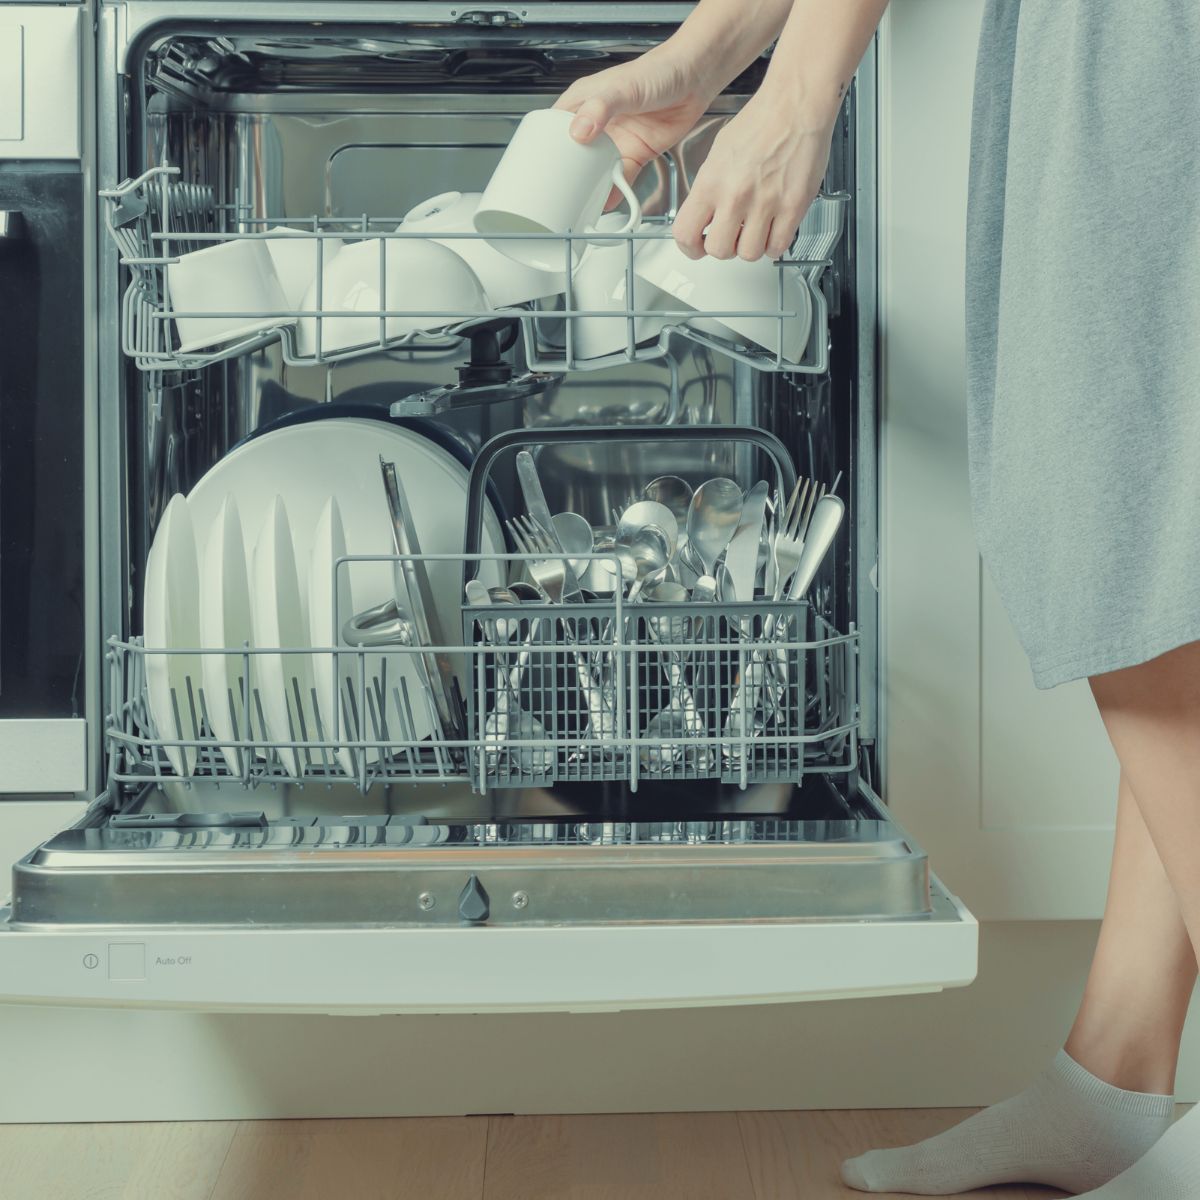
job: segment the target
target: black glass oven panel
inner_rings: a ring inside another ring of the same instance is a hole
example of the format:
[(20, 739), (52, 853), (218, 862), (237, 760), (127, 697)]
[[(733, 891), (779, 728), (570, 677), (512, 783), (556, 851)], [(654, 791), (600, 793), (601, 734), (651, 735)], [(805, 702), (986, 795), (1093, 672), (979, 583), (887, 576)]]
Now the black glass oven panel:
[(84, 300), (82, 176), (76, 164), (0, 162), (0, 211), (21, 213), (11, 236), (0, 240), (0, 313), (5, 317), (0, 349), (0, 718), (76, 716), (83, 712), (85, 621), (84, 579), (83, 340)]

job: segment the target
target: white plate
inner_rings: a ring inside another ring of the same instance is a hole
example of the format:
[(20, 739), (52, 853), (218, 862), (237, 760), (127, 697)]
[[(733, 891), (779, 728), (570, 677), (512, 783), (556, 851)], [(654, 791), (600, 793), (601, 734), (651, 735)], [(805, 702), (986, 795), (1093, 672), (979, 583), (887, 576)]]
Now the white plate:
[[(243, 526), (235, 498), (229, 495), (224, 502), (210, 531), (204, 552), (199, 616), (200, 646), (205, 650), (239, 649), (254, 642)], [(245, 699), (245, 659), (242, 655), (204, 654), (202, 665), (206, 713), (214, 735), (222, 742), (220, 749), (231, 772), (239, 776), (243, 773), (242, 749), (228, 743), (248, 740), (248, 730), (258, 722), (247, 722)]]
[[(336, 497), (330, 497), (323, 510), (314, 535), (308, 578), (309, 624), (311, 643), (315, 649), (345, 645), (339, 627), (351, 616), (349, 570), (347, 565), (336, 571), (337, 561), (346, 554), (344, 527)], [(321, 714), (324, 739), (343, 741), (356, 737), (354, 722), (349, 718), (345, 694), (337, 695), (343, 676), (350, 675), (352, 691), (357, 683), (357, 660), (354, 654), (342, 658), (336, 654), (314, 653), (313, 664), (318, 709)], [(357, 774), (354, 754), (343, 746), (334, 752), (343, 773), (352, 778)], [(337, 733), (333, 732), (335, 711), (337, 715)]]
[[(285, 502), (276, 495), (258, 538), (254, 553), (252, 608), (254, 640), (257, 647), (296, 649), (310, 647), (301, 601), (292, 535)], [(267, 734), (274, 743), (301, 743), (316, 736), (316, 727), (312, 701), (314, 685), (311, 655), (305, 653), (255, 654), (256, 686)], [(278, 751), (287, 773), (297, 778), (303, 773), (307, 756), (294, 748), (282, 748)]]
[[(331, 495), (337, 499), (349, 555), (386, 555), (394, 553), (390, 519), (379, 471), (380, 455), (397, 464), (423, 552), (455, 554), (463, 548), (468, 473), (449, 452), (419, 434), (383, 421), (341, 417), (282, 428), (246, 443), (213, 467), (195, 486), (187, 501), (197, 528), (206, 529), (216, 522), (226, 496), (234, 496), (247, 531), (259, 528), (277, 496), (284, 499), (291, 527), (301, 596), (307, 611), (315, 536), (324, 509)], [(461, 564), (455, 561), (428, 564), (433, 601), (445, 624), (445, 635), (452, 643), (461, 638)], [(388, 563), (352, 564), (350, 606), (356, 614), (394, 596), (393, 574)], [(486, 504), (482, 552), (504, 553), (503, 535), (494, 510)], [(426, 735), (432, 727), (414, 674), (408, 685), (419, 737)], [(500, 571), (489, 563), (480, 576), (488, 586), (500, 583)], [(461, 657), (455, 664), (464, 697), (469, 684)], [(391, 662), (411, 660), (411, 655), (389, 655)]]
[[(148, 558), (143, 603), (145, 650), (195, 649), (199, 646), (198, 560), (192, 520), (187, 499), (177, 494), (171, 499), (159, 523)], [(144, 658), (150, 714), (159, 738), (166, 740), (191, 740), (198, 737), (200, 669), (194, 655), (148, 653)], [(179, 776), (191, 776), (197, 755), (193, 748), (175, 746), (164, 750), (173, 769)]]

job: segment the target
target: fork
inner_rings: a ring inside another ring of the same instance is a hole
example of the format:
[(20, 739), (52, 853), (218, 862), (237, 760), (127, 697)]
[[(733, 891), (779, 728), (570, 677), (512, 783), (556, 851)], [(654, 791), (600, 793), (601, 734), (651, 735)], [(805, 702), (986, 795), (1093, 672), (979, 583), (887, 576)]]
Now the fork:
[(519, 516), (507, 522), (510, 535), (521, 553), (545, 555), (545, 557), (527, 564), (535, 583), (551, 603), (577, 602), (583, 598), (577, 577), (567, 561), (559, 556), (561, 552), (550, 535), (539, 522), (529, 516)]
[(776, 566), (772, 601), (777, 602), (783, 597), (788, 583), (798, 566), (808, 528), (817, 499), (825, 494), (826, 488), (821, 484), (819, 493), (814, 481), (801, 477), (797, 481), (780, 522), (772, 548)]
[[(562, 604), (565, 600), (583, 600), (578, 583), (565, 560), (554, 556), (558, 553), (544, 529), (531, 517), (520, 517), (508, 520), (508, 529), (513, 542), (522, 554), (545, 555), (529, 562), (528, 566), (535, 585), (551, 604)], [(578, 640), (570, 632), (567, 622), (563, 620), (563, 630), (574, 649), (573, 653), (579, 684), (579, 691), (588, 713), (589, 724), (588, 733), (595, 738), (615, 738), (617, 725), (615, 714), (607, 699), (603, 687), (598, 685), (583, 651), (578, 648)]]
[[(801, 476), (792, 491), (772, 547), (775, 564), (775, 584), (770, 600), (776, 604), (783, 598), (789, 581), (797, 570), (817, 500), (826, 494), (826, 487)], [(776, 651), (774, 655), (776, 666), (771, 670), (766, 651), (760, 648), (754, 651), (745, 673), (731, 699), (725, 724), (725, 736), (731, 737), (748, 737), (757, 720), (757, 714), (770, 698), (768, 688), (775, 693), (772, 708), (778, 703), (780, 675), (785, 687), (789, 670), (786, 651)], [(763, 624), (761, 642), (766, 643), (774, 637), (781, 618), (771, 616)], [(722, 750), (727, 759), (737, 758), (738, 749), (727, 744)], [(752, 689), (745, 708), (743, 698), (747, 687)], [(751, 731), (743, 727), (743, 717), (748, 715)]]

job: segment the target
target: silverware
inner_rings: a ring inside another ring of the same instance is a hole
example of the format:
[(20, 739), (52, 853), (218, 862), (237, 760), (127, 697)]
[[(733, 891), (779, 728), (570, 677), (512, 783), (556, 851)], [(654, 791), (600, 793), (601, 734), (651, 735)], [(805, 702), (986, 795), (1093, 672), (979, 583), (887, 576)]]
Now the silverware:
[(684, 616), (655, 616), (647, 618), (646, 625), (652, 641), (666, 645), (666, 671), (669, 689), (669, 703), (649, 721), (642, 739), (651, 743), (643, 747), (639, 755), (642, 767), (650, 773), (666, 773), (687, 754), (694, 760), (687, 765), (696, 770), (708, 770), (711, 764), (711, 757), (707, 749), (693, 744), (705, 735), (704, 724), (697, 711), (694, 699), (686, 682), (686, 661), (683, 653), (673, 647), (676, 643), (689, 641), (692, 618)]
[(688, 512), (693, 496), (693, 490), (689, 484), (679, 476), (659, 476), (651, 481), (642, 491), (642, 498), (664, 505), (675, 515), (677, 523), (681, 530), (686, 527)]
[[(497, 688), (495, 709), (484, 720), (483, 741), (488, 769), (494, 771), (503, 756), (508, 756), (521, 774), (541, 774), (549, 771), (552, 764), (552, 751), (529, 746), (515, 747), (508, 744), (513, 741), (544, 741), (547, 737), (545, 725), (522, 707), (520, 700), (521, 681), (528, 664), (540, 625), (540, 621), (534, 621), (514, 664), (510, 666), (509, 656), (498, 651), (496, 668)], [(499, 588), (487, 589), (476, 581), (470, 581), (467, 586), (468, 597), (474, 606), (519, 607), (520, 601), (510, 589)], [(519, 618), (514, 622), (497, 617), (483, 622), (484, 634), (496, 643), (509, 643), (519, 630)]]
[(776, 563), (775, 585), (771, 593), (771, 599), (777, 602), (782, 598), (799, 562), (804, 540), (804, 533), (813, 510), (818, 488), (813, 481), (802, 478), (797, 481), (784, 514), (782, 524), (774, 541), (772, 550)]
[(521, 450), (516, 457), (516, 465), (518, 480), (529, 515), (545, 531), (553, 548), (560, 553), (565, 553), (543, 492), (532, 454), (527, 450)]
[(390, 598), (377, 605), (351, 616), (344, 624), (341, 633), (342, 639), (348, 646), (359, 647), (390, 645), (412, 646), (414, 642), (413, 626), (410, 614), (398, 604), (394, 598)]
[(805, 595), (834, 539), (844, 516), (845, 508), (844, 502), (836, 495), (822, 495), (817, 504), (806, 529), (803, 546), (791, 585), (788, 590), (788, 600), (797, 600)]
[[(551, 544), (549, 536), (531, 517), (519, 517), (508, 521), (510, 535), (521, 553), (546, 556), (530, 561), (529, 568), (535, 584), (550, 603), (562, 604), (566, 595), (566, 577), (568, 569), (563, 559), (554, 556), (555, 548)], [(563, 630), (574, 649), (573, 655), (576, 666), (578, 688), (588, 713), (589, 721), (588, 734), (594, 738), (613, 738), (616, 734), (616, 718), (605, 696), (603, 687), (598, 685), (577, 639), (571, 635), (564, 619)]]
[(725, 563), (733, 593), (729, 599), (739, 603), (753, 601), (755, 579), (757, 575), (759, 553), (770, 485), (760, 480), (747, 494), (743, 502), (739, 522), (725, 552)]
[[(380, 467), (391, 520), (394, 543), (399, 559), (395, 566), (394, 579), (397, 610), (403, 609), (401, 595), (407, 592), (416, 642), (423, 647), (445, 647), (449, 645), (433, 595), (424, 562), (414, 557), (421, 554), (420, 545), (395, 464), (380, 457)], [(426, 650), (416, 658), (423, 666), (424, 681), (431, 692), (434, 709), (445, 735), (455, 740), (465, 737), (466, 725), (457, 697), (453, 665), (446, 650)]]
[[(751, 737), (760, 728), (759, 711), (768, 705), (774, 709), (790, 675), (787, 652), (779, 650), (772, 653), (761, 649), (754, 652), (731, 699), (724, 729), (727, 738)], [(818, 494), (824, 495), (824, 487), (801, 477), (793, 490), (783, 516), (783, 525), (773, 543), (772, 552), (776, 561), (776, 579), (771, 601), (777, 603), (783, 598), (789, 581), (797, 574), (814, 509), (819, 507)], [(788, 619), (769, 617), (764, 623), (760, 641), (767, 644), (775, 637), (781, 621), (786, 632)], [(722, 749), (726, 761), (737, 760), (741, 748), (728, 744)], [(797, 598), (788, 594), (789, 601)]]
[(591, 525), (585, 518), (575, 512), (563, 512), (552, 515), (553, 530), (562, 548), (569, 557), (568, 562), (577, 577), (584, 575), (590, 564), (590, 560), (586, 557), (592, 553), (595, 538)]
[(646, 529), (655, 529), (663, 533), (668, 550), (668, 557), (673, 557), (677, 550), (679, 523), (675, 515), (669, 507), (651, 500), (641, 500), (632, 504), (620, 513), (617, 524), (617, 540), (629, 544)]
[(693, 590), (693, 598), (700, 601), (711, 601), (716, 595), (715, 567), (734, 533), (740, 520), (743, 500), (741, 489), (734, 481), (726, 478), (717, 478), (704, 483), (695, 492), (689, 510), (687, 526), (688, 542), (704, 571)]

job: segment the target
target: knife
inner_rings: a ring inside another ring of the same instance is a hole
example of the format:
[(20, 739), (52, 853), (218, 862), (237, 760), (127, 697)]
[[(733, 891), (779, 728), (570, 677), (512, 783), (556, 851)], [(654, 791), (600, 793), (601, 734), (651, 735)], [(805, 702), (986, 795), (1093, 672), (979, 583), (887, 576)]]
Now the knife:
[(527, 509), (531, 517), (542, 527), (554, 548), (561, 554), (565, 573), (563, 596), (564, 603), (581, 601), (582, 597), (577, 575), (572, 568), (557, 531), (545, 498), (532, 454), (525, 449), (516, 455), (516, 464), (518, 479)]
[(760, 481), (746, 494), (740, 519), (725, 554), (725, 565), (733, 585), (734, 599), (741, 604), (754, 599), (754, 582), (757, 574), (762, 531), (770, 485), (765, 481)]
[[(395, 565), (397, 605), (402, 605), (400, 582), (403, 578), (414, 630), (418, 644), (424, 647), (449, 645), (432, 592), (425, 563), (406, 556)], [(437, 652), (425, 649), (417, 656), (444, 735), (454, 740), (465, 737), (465, 723), (461, 718), (452, 663), (446, 651)], [(404, 556), (421, 555), (421, 549), (395, 464), (380, 457), (380, 466), (391, 519), (396, 554)]]

